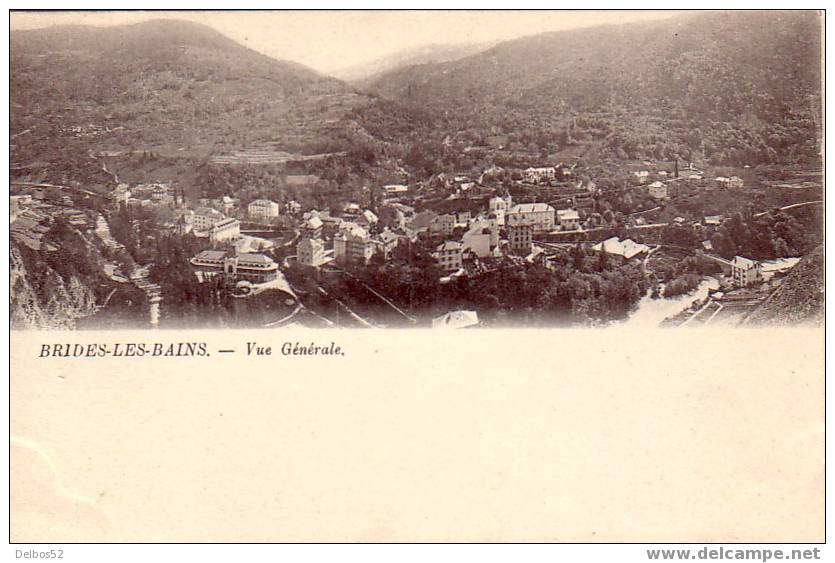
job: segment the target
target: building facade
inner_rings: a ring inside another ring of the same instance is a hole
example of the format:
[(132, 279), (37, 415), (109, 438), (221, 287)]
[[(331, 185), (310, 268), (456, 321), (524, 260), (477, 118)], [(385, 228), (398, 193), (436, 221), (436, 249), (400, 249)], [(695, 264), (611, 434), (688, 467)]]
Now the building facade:
[(491, 234), (488, 228), (472, 228), (463, 235), (462, 242), (465, 250), (468, 250), (477, 256), (481, 258), (489, 256), (491, 248)]
[(512, 198), (509, 194), (503, 197), (499, 196), (494, 197), (489, 200), (489, 211), (495, 215), (499, 225), (504, 225), (506, 215), (512, 207)]
[(365, 230), (357, 226), (353, 227), (355, 228), (343, 230), (334, 236), (334, 259), (337, 263), (344, 264), (367, 264), (375, 252), (375, 246), (374, 242)]
[(527, 182), (532, 183), (538, 183), (546, 181), (552, 181), (556, 179), (556, 167), (529, 167), (524, 171), (524, 175)]
[(555, 221), (555, 209), (546, 203), (528, 203), (524, 204), (519, 204), (513, 207), (506, 217), (506, 226), (518, 226), (523, 224), (532, 225), (534, 232), (549, 232), (554, 229)]
[(325, 259), (326, 255), (323, 242), (318, 239), (302, 239), (297, 245), (297, 261), (303, 265), (313, 267), (318, 267), (325, 263)]
[(533, 234), (534, 230), (532, 225), (523, 223), (516, 225), (508, 226), (507, 231), (510, 248), (515, 251), (524, 252), (529, 252), (532, 247)]
[(268, 256), (261, 254), (237, 254), (234, 250), (227, 252), (216, 250), (206, 250), (193, 257), (190, 261), (195, 270), (202, 273), (204, 279), (222, 275), (226, 276), (236, 281), (248, 281), (254, 283), (262, 283), (278, 279), (278, 265)]
[(374, 237), (373, 241), (375, 245), (375, 253), (381, 255), (386, 260), (388, 259), (392, 251), (396, 248), (399, 243), (400, 239), (395, 233), (389, 230), (385, 230)]
[(453, 214), (442, 214), (444, 215), (439, 215), (433, 219), (430, 225), (429, 230), (431, 235), (436, 236), (447, 237), (452, 235), (456, 225), (456, 216)]
[(565, 209), (557, 211), (557, 218), (561, 230), (568, 231), (578, 230), (580, 227), (580, 217), (578, 212), (573, 209)]
[(264, 199), (259, 199), (250, 203), (247, 208), (248, 213), (251, 217), (274, 218), (279, 216), (280, 212), (280, 207), (278, 203)]
[(740, 256), (736, 256), (731, 263), (731, 275), (733, 284), (738, 287), (744, 287), (763, 282), (762, 263)]
[(196, 210), (194, 214), (193, 223), (193, 227), (195, 231), (207, 231), (215, 224), (225, 219), (224, 215), (215, 209), (207, 207), (203, 207)]
[(436, 247), (435, 257), (439, 268), (445, 271), (456, 271), (463, 267), (463, 244), (456, 241), (447, 241)]
[(300, 237), (303, 239), (318, 239), (322, 237), (323, 222), (317, 213), (311, 213), (310, 215), (306, 215), (300, 227)]
[(228, 218), (214, 224), (208, 231), (210, 241), (214, 243), (233, 241), (240, 237), (240, 221), (233, 218)]

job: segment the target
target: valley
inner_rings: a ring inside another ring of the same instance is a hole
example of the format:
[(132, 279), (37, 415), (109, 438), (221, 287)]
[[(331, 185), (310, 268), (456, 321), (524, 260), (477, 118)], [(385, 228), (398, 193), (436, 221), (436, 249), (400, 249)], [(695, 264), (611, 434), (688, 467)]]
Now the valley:
[[(278, 326), (426, 327), (449, 322), (473, 326), (613, 326), (630, 318), (648, 300), (692, 300), (664, 324), (689, 327), (725, 317), (734, 294), (757, 294), (739, 323), (778, 318), (791, 322), (820, 322), (818, 307), (802, 307), (804, 291), (816, 299), (823, 280), (813, 257), (823, 246), (822, 111), (818, 19), (813, 13), (692, 13), (666, 20), (554, 32), (464, 49), (431, 49), (391, 61), (349, 83), (292, 62), (276, 60), (242, 46), (209, 27), (183, 21), (157, 20), (121, 27), (68, 26), (12, 32), (11, 177), (14, 329), (116, 326), (204, 327)], [(793, 281), (794, 270), (763, 273), (771, 262), (798, 258), (805, 281)], [(779, 299), (789, 299), (797, 314), (770, 313)], [(708, 280), (716, 281), (709, 296), (698, 292)]]

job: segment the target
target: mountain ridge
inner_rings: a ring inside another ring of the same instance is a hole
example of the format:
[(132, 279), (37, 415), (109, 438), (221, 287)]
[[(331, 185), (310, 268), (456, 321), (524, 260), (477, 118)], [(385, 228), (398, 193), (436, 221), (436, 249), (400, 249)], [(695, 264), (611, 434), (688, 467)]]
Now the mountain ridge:
[[(717, 162), (750, 160), (777, 161), (780, 157), (814, 159), (821, 125), (821, 70), (810, 61), (820, 60), (820, 18), (813, 12), (782, 12), (710, 13), (688, 14), (672, 19), (550, 32), (504, 42), (478, 54), (450, 62), (407, 67), (382, 75), (368, 89), (396, 103), (435, 112), (439, 129), (473, 131), (466, 142), (474, 142), (488, 134), (514, 134), (527, 128), (532, 136), (557, 135), (572, 138), (577, 119), (602, 122), (585, 124), (582, 133), (606, 142), (612, 156), (623, 158), (669, 158), (678, 153), (684, 158), (714, 157)], [(693, 131), (713, 123), (728, 124), (729, 131)], [(658, 137), (664, 137), (665, 150), (658, 148)]]
[(97, 28), (90, 26), (63, 26), (33, 30), (15, 30), (11, 36), (11, 102), (16, 109), (12, 118), (12, 134), (39, 132), (39, 144), (45, 144), (44, 152), (55, 151), (48, 137), (67, 137), (66, 129), (96, 127), (96, 131), (75, 132), (73, 136), (87, 135), (86, 144), (98, 150), (136, 149), (163, 152), (200, 148), (203, 152), (273, 144), (287, 150), (304, 150), (320, 143), (328, 131), (337, 139), (351, 136), (339, 122), (354, 109), (373, 102), (373, 98), (345, 83), (297, 63), (277, 60), (240, 44), (209, 27), (181, 20), (153, 20), (132, 25)]
[(401, 50), (367, 62), (354, 65), (331, 73), (335, 77), (355, 85), (360, 88), (364, 88), (373, 83), (376, 78), (386, 73), (397, 69), (415, 65), (446, 62), (460, 59), (483, 51), (496, 44), (497, 41), (475, 43), (431, 43)]

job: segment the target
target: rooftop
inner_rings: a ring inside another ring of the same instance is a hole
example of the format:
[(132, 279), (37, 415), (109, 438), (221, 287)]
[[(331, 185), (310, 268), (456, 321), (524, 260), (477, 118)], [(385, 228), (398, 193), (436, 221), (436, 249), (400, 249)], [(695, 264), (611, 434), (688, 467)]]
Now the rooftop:
[(452, 311), (434, 319), (432, 323), (433, 328), (451, 328), (455, 329), (478, 325), (479, 323), (477, 313), (476, 311), (470, 311), (463, 310), (459, 311)]
[(514, 206), (511, 212), (514, 213), (521, 213), (542, 212), (553, 211), (553, 207), (552, 207), (546, 203), (525, 203), (523, 204), (518, 204)]
[(593, 246), (592, 249), (596, 251), (602, 251), (608, 254), (618, 255), (628, 259), (649, 250), (649, 246), (638, 243), (630, 239), (626, 239), (622, 241), (618, 237), (613, 237)]
[(440, 245), (435, 249), (438, 251), (455, 251), (463, 249), (463, 243), (456, 241), (446, 241)]
[(216, 223), (212, 228), (217, 229), (232, 225), (236, 223), (240, 224), (240, 221), (234, 218), (226, 218)]
[(324, 224), (321, 219), (318, 215), (313, 215), (307, 219), (304, 226), (308, 228), (315, 229), (320, 227)]
[(197, 215), (212, 217), (224, 217), (224, 215), (218, 211), (212, 208), (203, 207), (199, 208), (195, 211), (196, 216)]
[(749, 258), (739, 256), (735, 256), (732, 262), (733, 266), (745, 269), (749, 269), (754, 267), (759, 263)]

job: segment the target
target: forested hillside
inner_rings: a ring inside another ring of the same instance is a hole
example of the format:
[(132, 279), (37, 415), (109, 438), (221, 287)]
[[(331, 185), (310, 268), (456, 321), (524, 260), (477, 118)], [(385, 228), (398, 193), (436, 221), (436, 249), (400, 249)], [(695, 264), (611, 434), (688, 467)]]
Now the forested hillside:
[[(379, 76), (370, 89), (390, 99), (434, 114), (433, 130), (458, 131), (458, 137), (476, 145), (486, 143), (490, 136), (507, 136), (506, 145), (552, 153), (573, 145), (599, 145), (605, 155), (622, 158), (707, 159), (717, 164), (743, 164), (755, 162), (796, 162), (818, 158), (821, 117), (820, 58), (821, 40), (820, 16), (813, 12), (732, 12), (694, 14), (662, 21), (554, 32), (503, 43), (481, 53), (449, 63), (412, 66)], [(369, 115), (373, 127), (377, 116)]]
[(12, 112), (13, 162), (31, 162), (35, 156), (48, 159), (57, 142), (63, 146), (67, 139), (96, 149), (207, 152), (269, 144), (284, 150), (318, 150), (324, 138), (336, 145), (348, 135), (340, 121), (347, 112), (368, 103), (371, 99), (336, 79), (326, 77), (295, 63), (278, 61), (245, 48), (208, 27), (181, 21), (160, 20), (125, 26), (105, 28), (70, 26), (11, 32)]

